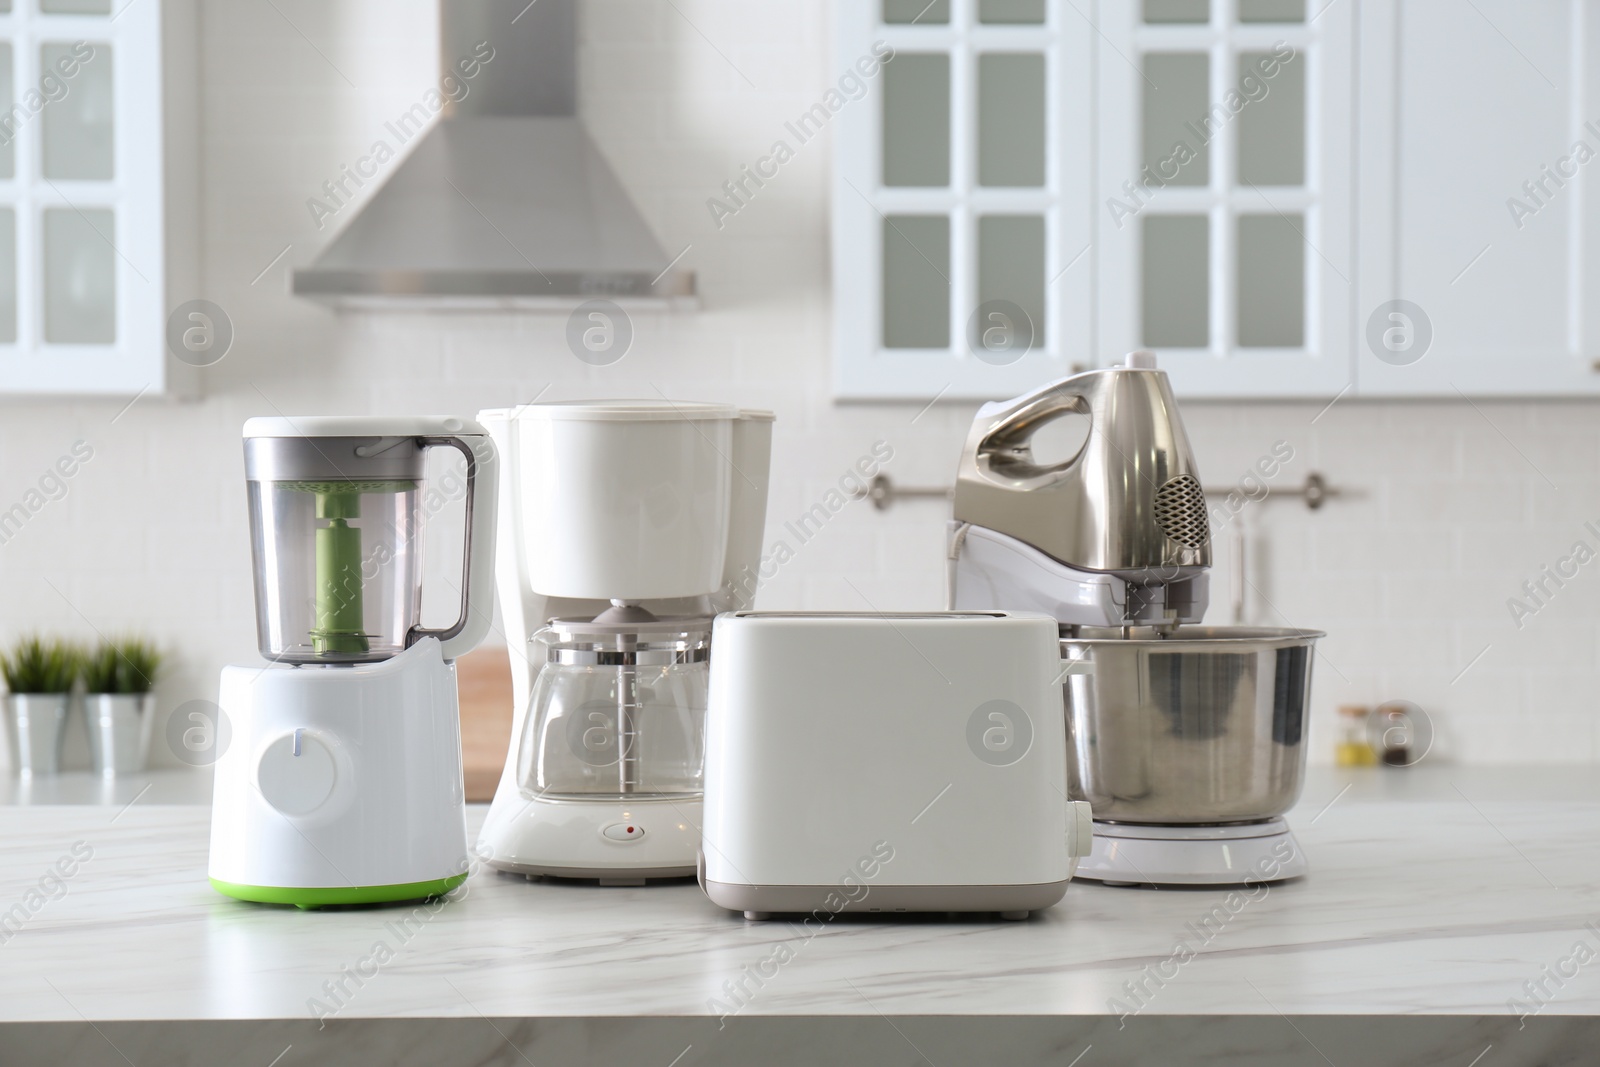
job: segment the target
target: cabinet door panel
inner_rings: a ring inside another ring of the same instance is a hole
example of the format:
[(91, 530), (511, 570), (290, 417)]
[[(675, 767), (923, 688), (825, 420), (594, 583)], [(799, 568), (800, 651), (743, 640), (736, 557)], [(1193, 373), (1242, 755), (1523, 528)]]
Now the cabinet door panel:
[(1391, 396), (1530, 395), (1600, 391), (1592, 316), (1594, 263), (1583, 230), (1596, 208), (1588, 157), (1600, 157), (1600, 124), (1587, 128), (1585, 120), (1598, 115), (1583, 67), (1595, 36), (1582, 4), (1561, 0), (1475, 0), (1471, 8), (1449, 0), (1388, 1), (1364, 7), (1362, 102), (1361, 298), (1358, 309), (1358, 383), (1362, 394)]
[(839, 68), (893, 48), (894, 59), (872, 76), (868, 98), (841, 111), (832, 128), (835, 158), (832, 202), (834, 373), (835, 397), (856, 400), (992, 399), (1014, 395), (1085, 366), (1092, 358), (1093, 300), (1093, 26), (1083, 12), (1052, 0), (966, 0), (928, 4), (928, 0), (834, 0)]
[(1096, 355), (1103, 365), (1133, 348), (1154, 347), (1181, 398), (1332, 397), (1349, 388), (1353, 377), (1354, 229), (1354, 4), (1331, 4), (1308, 23), (1291, 3), (1151, 3), (1098, 5), (1103, 44), (1099, 69), (1098, 190), (1095, 254), (1099, 288)]

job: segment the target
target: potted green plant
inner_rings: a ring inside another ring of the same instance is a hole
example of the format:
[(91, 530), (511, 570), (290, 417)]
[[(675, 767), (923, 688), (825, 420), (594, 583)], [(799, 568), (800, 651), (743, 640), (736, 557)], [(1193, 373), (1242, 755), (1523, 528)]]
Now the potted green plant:
[(69, 643), (34, 635), (23, 638), (0, 655), (0, 670), (9, 691), (6, 699), (5, 724), (15, 771), (24, 776), (56, 773), (60, 768), (62, 742), (71, 693), (79, 673), (81, 657), (77, 649)]
[(163, 657), (152, 643), (142, 638), (131, 637), (103, 642), (83, 657), (86, 723), (93, 770), (103, 775), (137, 773), (145, 767), (154, 715), (153, 685)]

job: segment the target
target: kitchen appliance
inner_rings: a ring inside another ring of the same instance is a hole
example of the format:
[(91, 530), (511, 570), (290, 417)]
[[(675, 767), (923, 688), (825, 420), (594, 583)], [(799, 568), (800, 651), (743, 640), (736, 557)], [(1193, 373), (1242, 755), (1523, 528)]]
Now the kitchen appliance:
[[(269, 666), (229, 666), (222, 672), (209, 871), (213, 887), (238, 899), (309, 907), (415, 899), (446, 893), (465, 879), (468, 865), (455, 659), (476, 646), (490, 626), (498, 469), (496, 449), (481, 425), (458, 418), (251, 418), (244, 429), (259, 647)], [(457, 492), (464, 498), (466, 532), (458, 618), (442, 630), (421, 625), (423, 523)], [(424, 455), (432, 447), (454, 448), (465, 459), (465, 482), (452, 477), (427, 485)]]
[[(1304, 732), (1316, 630), (1198, 628), (1209, 602), (1210, 526), (1204, 494), (1170, 384), (1151, 353), (1137, 352), (1121, 366), (1068, 377), (1012, 401), (984, 405), (975, 419), (961, 460), (949, 541), (949, 607), (1044, 611), (1060, 624), (1063, 659), (1072, 665), (1064, 687), (1074, 762), (1073, 795), (1091, 801), (1096, 819), (1096, 845), (1077, 876), (1118, 884), (1230, 884), (1277, 881), (1305, 874), (1305, 859), (1281, 817), (1299, 797), (1306, 758)], [(1076, 453), (1057, 462), (1039, 463), (1032, 449), (1035, 433), (1058, 419), (1087, 418), (1089, 435)]]
[(1064, 660), (1085, 665), (1065, 679), (1075, 768), (1074, 795), (1088, 798), (1096, 813), (1097, 847), (1080, 876), (1129, 884), (1223, 884), (1277, 881), (1305, 874), (1305, 860), (1281, 816), (1299, 800), (1306, 758), (1305, 733), (1316, 630), (1183, 626), (1166, 635), (1085, 628), (1062, 642)]
[(479, 413), (503, 455), (498, 580), (516, 697), (510, 749), (478, 846), (486, 862), (499, 869), (536, 876), (596, 879), (606, 885), (694, 875), (701, 830), (704, 730), (713, 615), (750, 605), (759, 581), (771, 442), (772, 414), (719, 404), (642, 400), (536, 404)]
[(993, 911), (1016, 920), (1059, 902), (1091, 840), (1089, 804), (1069, 801), (1057, 625), (1049, 616), (992, 611), (913, 615), (737, 612), (716, 619), (707, 732), (705, 823), (701, 883), (712, 902), (756, 920), (777, 913), (808, 913), (821, 923), (848, 912)]

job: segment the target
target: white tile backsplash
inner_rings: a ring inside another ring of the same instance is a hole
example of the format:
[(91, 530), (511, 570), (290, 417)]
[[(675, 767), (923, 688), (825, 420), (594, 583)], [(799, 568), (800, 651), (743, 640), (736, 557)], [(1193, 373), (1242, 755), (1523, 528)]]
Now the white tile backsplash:
[[(287, 296), (287, 265), (307, 263), (355, 209), (345, 207), (319, 232), (305, 204), (435, 80), (436, 5), (426, 0), (286, 0), (263, 6), (204, 0), (203, 11), (205, 294), (228, 310), (238, 333), (233, 352), (207, 375), (206, 398), (192, 404), (145, 398), (112, 423), (123, 402), (13, 401), (0, 421), (0, 509), (10, 505), (75, 438), (92, 440), (96, 459), (0, 549), (0, 638), (40, 627), (85, 636), (144, 628), (174, 653), (160, 709), (211, 696), (221, 664), (256, 659), (238, 428), (246, 416), (284, 412), (470, 411), (530, 398), (635, 395), (732, 400), (777, 411), (768, 544), (783, 536), (797, 552), (762, 591), (764, 607), (924, 609), (942, 605), (944, 504), (912, 501), (880, 513), (853, 502), (805, 546), (783, 530), (880, 438), (896, 449), (888, 470), (901, 484), (948, 484), (974, 405), (836, 406), (829, 401), (828, 140), (813, 141), (720, 230), (704, 204), (832, 80), (826, 5), (815, 0), (584, 0), (580, 57), (584, 118), (663, 243), (699, 273), (703, 311), (637, 314), (634, 349), (615, 367), (589, 368), (565, 349), (565, 315), (340, 313)], [(1476, 762), (1596, 762), (1597, 560), (1518, 631), (1506, 603), (1539, 568), (1564, 556), (1600, 515), (1600, 405), (1589, 403), (1363, 404), (1344, 400), (1324, 412), (1324, 404), (1189, 404), (1185, 418), (1208, 485), (1234, 486), (1281, 440), (1297, 453), (1271, 484), (1294, 489), (1315, 468), (1348, 494), (1314, 515), (1293, 499), (1247, 504), (1219, 535), (1211, 622), (1230, 623), (1234, 529), (1245, 531), (1248, 549), (1246, 621), (1325, 627), (1331, 632), (1317, 663), (1312, 759), (1330, 757), (1335, 704), (1405, 698), (1424, 706), (1437, 728), (1436, 758)], [(260, 272), (288, 244), (284, 262)]]

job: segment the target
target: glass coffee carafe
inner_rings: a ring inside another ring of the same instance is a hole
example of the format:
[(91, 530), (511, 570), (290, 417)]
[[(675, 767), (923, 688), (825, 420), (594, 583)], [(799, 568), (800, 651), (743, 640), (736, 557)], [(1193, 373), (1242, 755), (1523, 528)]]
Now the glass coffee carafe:
[(534, 637), (529, 646), (544, 659), (533, 689), (519, 749), (518, 781), (525, 796), (579, 799), (698, 797), (703, 791), (703, 738), (709, 679), (710, 619), (659, 620), (619, 627), (598, 622), (556, 620)]
[[(266, 659), (291, 663), (360, 663), (389, 659), (425, 635), (447, 640), (462, 629), (466, 613), (451, 629), (433, 630), (420, 626), (425, 452), (429, 446), (456, 446), (473, 463), (469, 446), (458, 437), (400, 436), (250, 437), (245, 441), (259, 647)], [(472, 490), (470, 475), (467, 487), (469, 527)]]

